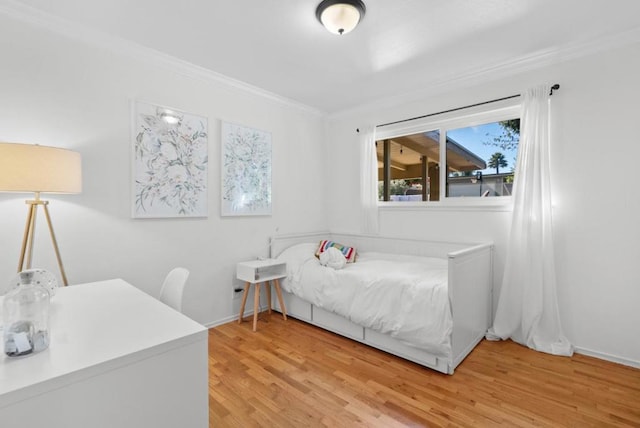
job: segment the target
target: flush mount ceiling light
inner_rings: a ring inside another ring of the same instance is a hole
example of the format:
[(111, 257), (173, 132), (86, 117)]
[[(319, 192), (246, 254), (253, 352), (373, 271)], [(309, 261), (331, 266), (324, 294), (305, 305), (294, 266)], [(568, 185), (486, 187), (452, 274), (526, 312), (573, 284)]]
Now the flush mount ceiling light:
[(364, 3), (359, 0), (324, 0), (318, 6), (316, 10), (316, 16), (326, 29), (332, 33), (340, 35), (348, 33), (356, 27), (364, 15), (366, 10)]

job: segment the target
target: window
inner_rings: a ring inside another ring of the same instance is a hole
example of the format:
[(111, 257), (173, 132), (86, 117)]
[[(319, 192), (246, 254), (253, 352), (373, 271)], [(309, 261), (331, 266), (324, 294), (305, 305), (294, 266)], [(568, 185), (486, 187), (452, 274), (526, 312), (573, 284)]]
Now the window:
[(377, 135), (376, 147), (378, 162), (378, 201), (419, 202), (444, 201), (465, 198), (486, 201), (491, 198), (511, 196), (519, 140), (520, 122), (518, 104), (481, 111), (468, 112), (464, 115), (443, 117), (429, 120), (409, 121), (394, 125), (389, 129), (380, 126), (376, 131)]

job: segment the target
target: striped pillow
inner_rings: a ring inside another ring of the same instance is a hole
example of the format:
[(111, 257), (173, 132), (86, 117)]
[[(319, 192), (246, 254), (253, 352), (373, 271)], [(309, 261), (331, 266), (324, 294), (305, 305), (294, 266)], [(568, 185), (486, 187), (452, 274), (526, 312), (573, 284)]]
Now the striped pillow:
[(328, 240), (322, 240), (316, 252), (315, 256), (318, 257), (325, 251), (329, 248), (335, 248), (341, 252), (344, 256), (348, 264), (356, 261), (356, 249), (352, 247), (347, 246)]

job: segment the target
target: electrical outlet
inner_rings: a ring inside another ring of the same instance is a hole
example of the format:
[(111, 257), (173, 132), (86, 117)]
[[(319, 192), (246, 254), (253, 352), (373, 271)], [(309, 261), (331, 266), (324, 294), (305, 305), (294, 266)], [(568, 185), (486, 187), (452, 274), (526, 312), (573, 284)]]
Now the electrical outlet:
[(240, 299), (243, 293), (244, 289), (243, 288), (235, 287), (235, 285), (232, 289), (232, 298), (233, 300)]

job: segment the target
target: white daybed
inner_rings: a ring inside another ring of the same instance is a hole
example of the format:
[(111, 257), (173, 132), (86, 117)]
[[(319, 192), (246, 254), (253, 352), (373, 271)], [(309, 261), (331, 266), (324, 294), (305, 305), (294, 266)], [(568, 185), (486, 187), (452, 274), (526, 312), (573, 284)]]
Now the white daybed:
[[(284, 250), (297, 244), (306, 243), (318, 243), (323, 239), (329, 239), (355, 248), (360, 252), (375, 252), (446, 259), (446, 279), (452, 322), (450, 345), (446, 354), (435, 354), (414, 346), (383, 333), (354, 323), (342, 316), (313, 305), (292, 293), (283, 290), (284, 301), (288, 315), (406, 359), (447, 374), (453, 374), (454, 370), (482, 339), (490, 325), (492, 312), (492, 287), (493, 283), (492, 262), (493, 243), (468, 244), (361, 235), (326, 233), (312, 233), (308, 234), (282, 235), (270, 238), (270, 256), (276, 259)], [(275, 296), (272, 303), (276, 310), (281, 310)]]

